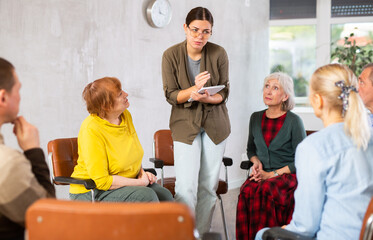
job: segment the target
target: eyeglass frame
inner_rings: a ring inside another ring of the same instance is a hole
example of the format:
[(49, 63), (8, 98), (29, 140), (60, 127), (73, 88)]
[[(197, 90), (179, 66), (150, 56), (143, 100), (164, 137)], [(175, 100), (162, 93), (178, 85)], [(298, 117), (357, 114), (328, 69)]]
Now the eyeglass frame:
[[(189, 30), (191, 36), (194, 37), (199, 37), (201, 34), (202, 38), (206, 38), (212, 35), (212, 30), (208, 30), (206, 29), (200, 32), (198, 28), (191, 29), (189, 25), (187, 27)], [(205, 31), (210, 31), (207, 33), (203, 31)], [(193, 35), (196, 34), (198, 35)], [(198, 31), (195, 31), (196, 30)]]

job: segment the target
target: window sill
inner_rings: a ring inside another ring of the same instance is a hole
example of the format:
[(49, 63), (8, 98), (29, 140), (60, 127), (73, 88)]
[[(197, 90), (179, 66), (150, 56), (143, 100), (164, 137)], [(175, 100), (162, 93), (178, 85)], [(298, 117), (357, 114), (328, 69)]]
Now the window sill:
[(313, 108), (309, 106), (296, 106), (292, 111), (296, 113), (312, 113), (313, 115)]

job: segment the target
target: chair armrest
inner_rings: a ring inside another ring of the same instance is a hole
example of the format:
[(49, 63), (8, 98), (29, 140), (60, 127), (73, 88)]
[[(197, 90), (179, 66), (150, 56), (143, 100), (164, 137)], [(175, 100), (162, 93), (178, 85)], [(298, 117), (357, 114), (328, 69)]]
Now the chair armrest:
[(265, 240), (313, 240), (314, 238), (304, 236), (294, 232), (289, 231), (280, 227), (274, 227), (267, 230), (263, 233), (262, 239)]
[(85, 188), (89, 190), (91, 189), (95, 189), (96, 187), (96, 186), (95, 182), (91, 179), (81, 179), (69, 177), (56, 177), (55, 176), (54, 181), (58, 183), (71, 184), (75, 184), (84, 185)]
[(163, 160), (156, 158), (150, 158), (149, 160), (154, 163), (154, 167), (157, 168), (163, 168), (164, 164)]
[(227, 157), (223, 157), (223, 161), (222, 159), (224, 165), (227, 166), (232, 166), (233, 162), (232, 158)]
[(149, 172), (155, 175), (156, 177), (157, 175), (157, 173), (155, 169), (153, 168), (144, 168), (144, 171)]
[(246, 170), (248, 170), (252, 167), (253, 163), (251, 161), (247, 160), (248, 161), (242, 161), (240, 165), (240, 168)]

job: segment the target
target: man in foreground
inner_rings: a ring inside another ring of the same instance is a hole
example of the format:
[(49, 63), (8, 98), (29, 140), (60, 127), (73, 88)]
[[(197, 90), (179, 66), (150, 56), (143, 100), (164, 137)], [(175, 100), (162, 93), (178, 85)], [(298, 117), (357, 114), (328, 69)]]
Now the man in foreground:
[(3, 124), (10, 123), (15, 125), (13, 131), (17, 139), (19, 146), (24, 152), (19, 151), (6, 146), (2, 135), (0, 132), (0, 239), (24, 239), (24, 233), (25, 213), (29, 206), (38, 199), (46, 197), (55, 197), (55, 191), (54, 187), (50, 181), (49, 169), (45, 161), (44, 153), (40, 147), (38, 131), (36, 127), (27, 122), (23, 117), (17, 116), (19, 111), (20, 97), (19, 91), (21, 87), (18, 77), (12, 64), (3, 58), (0, 58), (0, 128)]

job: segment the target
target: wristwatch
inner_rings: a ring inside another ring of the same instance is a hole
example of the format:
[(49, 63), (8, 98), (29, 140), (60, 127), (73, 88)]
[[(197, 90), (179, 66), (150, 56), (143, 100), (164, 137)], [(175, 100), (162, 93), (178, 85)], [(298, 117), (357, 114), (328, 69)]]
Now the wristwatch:
[(276, 177), (279, 176), (279, 175), (276, 170), (272, 171), (274, 172), (274, 176)]

